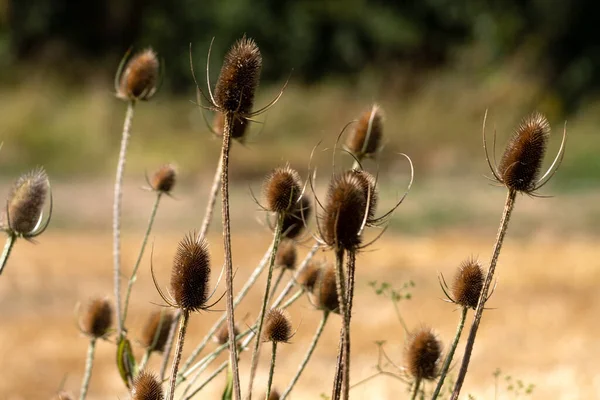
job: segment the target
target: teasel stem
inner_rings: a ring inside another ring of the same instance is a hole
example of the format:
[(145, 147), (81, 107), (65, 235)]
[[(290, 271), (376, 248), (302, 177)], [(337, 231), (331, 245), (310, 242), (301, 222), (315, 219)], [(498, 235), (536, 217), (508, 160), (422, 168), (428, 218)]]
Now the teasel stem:
[(452, 395), (450, 400), (457, 400), (466, 376), (477, 333), (482, 316), (485, 304), (494, 274), (496, 266), (507, 229), (516, 198), (516, 191), (509, 188), (504, 208), (490, 264), (480, 296), (465, 348), (462, 362)]
[(351, 331), (350, 326), (354, 292), (355, 278), (355, 271), (356, 253), (352, 250), (348, 250), (347, 270), (348, 274), (347, 279), (346, 295), (347, 303), (346, 312), (344, 316), (344, 322), (346, 333), (346, 337), (344, 341), (344, 359), (343, 365), (344, 371), (342, 384), (343, 394), (342, 399), (349, 399), (350, 378), (349, 374), (350, 368), (350, 335)]
[(205, 237), (211, 222), (216, 201), (221, 182), (221, 178), (223, 167), (223, 158), (220, 158), (218, 164), (210, 191), (204, 217), (199, 233), (200, 236)]
[(115, 302), (118, 326), (117, 333), (118, 337), (121, 337), (123, 332), (123, 320), (121, 316), (120, 269), (120, 244), (121, 222), (121, 208), (124, 170), (126, 161), (126, 156), (131, 130), (135, 101), (131, 100), (128, 105), (123, 128), (121, 145), (117, 167), (114, 191), (113, 218), (113, 246), (114, 268), (114, 280)]
[(8, 231), (8, 236), (1, 256), (0, 261), (0, 273), (1, 275), (2, 271), (6, 264), (10, 255), (17, 238), (17, 236), (14, 232), (10, 231), (9, 233)]
[(411, 398), (410, 400), (415, 400), (417, 397), (419, 390), (419, 388), (421, 383), (421, 379), (419, 376), (417, 379), (416, 377), (414, 389), (412, 393)]
[(133, 285), (137, 278), (137, 272), (141, 263), (147, 242), (150, 235), (157, 212), (160, 203), (162, 192), (158, 191), (156, 197), (151, 213), (145, 234), (143, 238), (140, 250), (137, 258), (130, 278), (128, 283), (127, 290), (124, 303), (123, 313), (121, 326), (124, 326), (126, 321), (127, 316), (130, 297)]
[(409, 332), (408, 328), (405, 321), (401, 314), (400, 310), (398, 306), (398, 302), (397, 301), (393, 301), (394, 308), (398, 319), (404, 330), (405, 334), (408, 334)]
[(179, 308), (175, 313), (171, 325), (163, 353), (163, 357), (159, 374), (160, 381), (164, 380), (167, 368), (168, 363), (174, 342), (175, 334), (181, 318), (182, 312)]
[(170, 383), (168, 393), (166, 399), (170, 400), (174, 400), (176, 377), (177, 379), (177, 373), (182, 354), (183, 346), (188, 323), (190, 314), (188, 310), (184, 309), (181, 313), (182, 315), (180, 324), (178, 338), (174, 358), (172, 364)]
[(439, 378), (435, 389), (432, 396), (432, 400), (436, 400), (439, 395), (448, 372), (456, 349), (458, 345), (464, 326), (468, 310), (468, 307), (462, 307), (461, 315), (455, 336), (453, 341), (449, 349), (444, 362), (441, 369)]
[(308, 266), (310, 262), (320, 247), (318, 243), (315, 243), (303, 261), (297, 269), (293, 277), (284, 288), (277, 298), (273, 303), (272, 308), (278, 307), (296, 284), (297, 279), (300, 275)]
[(269, 302), (275, 295), (277, 289), (283, 278), (286, 269), (283, 267), (282, 266), (277, 277), (274, 284), (268, 299)]
[(85, 400), (89, 386), (90, 381), (92, 373), (95, 352), (95, 348), (97, 337), (91, 337), (88, 349), (86, 361), (85, 371), (80, 392), (79, 400)]
[(278, 216), (274, 234), (274, 238), (273, 247), (271, 253), (267, 275), (267, 280), (258, 321), (257, 334), (257, 338), (253, 352), (252, 357), (248, 388), (247, 399), (250, 400), (252, 395), (253, 382), (255, 377), (256, 371), (258, 364), (261, 342), (260, 340), (262, 333), (267, 305), (271, 288), (271, 283), (274, 264), (279, 244), (281, 240), (284, 215), (284, 213), (279, 213)]
[(270, 396), (273, 378), (275, 366), (276, 358), (277, 342), (273, 340), (272, 345), (272, 356), (271, 360), (269, 373), (267, 385), (265, 400), (268, 400)]
[(332, 395), (331, 399), (336, 400), (340, 399), (343, 382), (345, 378), (344, 363), (345, 343), (348, 338), (346, 315), (347, 311), (346, 306), (346, 279), (344, 271), (344, 249), (339, 247), (336, 251), (336, 287), (338, 294), (338, 299), (341, 316), (342, 314), (343, 321), (340, 334), (340, 338), (337, 362), (333, 385)]
[(296, 374), (292, 379), (290, 383), (281, 396), (281, 400), (286, 399), (293, 389), (300, 377), (308, 363), (312, 355), (323, 332), (330, 313), (328, 311), (324, 311), (320, 322), (317, 328), (316, 332), (304, 358), (300, 365)]
[(185, 399), (183, 400), (189, 400), (191, 399), (197, 394), (209, 383), (217, 376), (228, 366), (228, 362), (226, 361), (221, 364), (203, 383), (188, 396), (183, 398)]

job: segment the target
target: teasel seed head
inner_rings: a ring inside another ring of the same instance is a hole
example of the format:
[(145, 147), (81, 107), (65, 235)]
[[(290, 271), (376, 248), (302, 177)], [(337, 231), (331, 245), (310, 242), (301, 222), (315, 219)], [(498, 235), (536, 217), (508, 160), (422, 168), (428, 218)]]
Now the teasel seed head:
[(283, 309), (272, 308), (266, 313), (264, 324), (263, 341), (280, 342), (288, 342), (292, 336), (292, 328), (289, 316)]
[(54, 398), (57, 400), (74, 400), (75, 398), (72, 394), (66, 391), (61, 390)]
[(453, 300), (458, 304), (465, 307), (476, 309), (484, 281), (484, 275), (481, 264), (476, 259), (467, 259), (466, 261), (462, 262), (460, 266), (452, 287), (452, 292)]
[[(272, 388), (269, 396), (267, 400), (278, 400), (280, 399), (280, 395), (278, 391), (276, 389)], [(264, 395), (263, 397), (265, 397)]]
[(536, 112), (524, 119), (510, 140), (500, 161), (498, 168), (498, 175), (504, 185), (513, 190), (526, 193), (530, 193), (535, 190), (546, 148), (550, 131), (550, 126), (545, 116)]
[(312, 208), (311, 201), (308, 195), (305, 192), (294, 205), (291, 211), (285, 214), (283, 218), (282, 229), (283, 236), (290, 239), (296, 239), (303, 231), (305, 227), (306, 221), (308, 221), (312, 212)]
[(319, 309), (330, 312), (339, 313), (339, 302), (336, 283), (336, 274), (333, 265), (329, 264), (322, 267), (319, 273), (313, 292), (316, 304)]
[(296, 264), (297, 256), (296, 246), (294, 242), (288, 239), (283, 239), (280, 243), (276, 253), (275, 262), (276, 266), (292, 270), (294, 269)]
[(155, 375), (143, 369), (135, 378), (131, 394), (133, 400), (163, 400), (163, 391), (161, 383)]
[(346, 147), (356, 158), (360, 160), (365, 157), (371, 157), (375, 155), (380, 148), (383, 134), (383, 115), (380, 107), (375, 104), (367, 111), (363, 113), (357, 123), (355, 128), (348, 137), (346, 143)]
[(375, 221), (375, 215), (378, 203), (378, 194), (376, 184), (376, 180), (374, 176), (367, 171), (354, 169), (346, 172), (349, 176), (349, 178), (355, 177), (363, 191), (363, 195), (368, 199), (368, 208), (367, 225)]
[(153, 311), (150, 315), (142, 332), (141, 341), (140, 339), (142, 345), (147, 348), (151, 348), (156, 336), (156, 342), (151, 351), (163, 352), (165, 346), (168, 339), (169, 332), (173, 321), (173, 314), (167, 311)]
[(150, 47), (135, 54), (128, 62), (124, 69), (118, 71), (118, 78), (117, 97), (122, 99), (131, 101), (142, 100), (149, 100), (156, 92), (159, 79), (159, 61), (156, 53)]
[[(228, 343), (229, 339), (229, 332), (227, 324), (222, 324), (220, 328), (215, 334), (213, 338), (215, 342), (221, 345)], [(234, 336), (236, 337), (240, 334), (238, 327), (234, 325)]]
[(190, 232), (179, 243), (174, 259), (171, 277), (171, 293), (177, 306), (182, 309), (193, 312), (205, 309), (208, 298), (210, 274), (211, 270), (210, 265), (210, 259), (208, 251), (208, 246), (204, 238), (196, 236), (195, 232)]
[(310, 262), (298, 275), (296, 279), (299, 284), (304, 287), (306, 291), (311, 292), (314, 290), (317, 281), (320, 273), (320, 266), (314, 262)]
[[(242, 142), (246, 134), (249, 123), (248, 119), (241, 117), (237, 116), (233, 121), (233, 126), (231, 132), (231, 138), (237, 139)], [(219, 111), (218, 110), (215, 114), (213, 121), (213, 130), (217, 135), (222, 136), (224, 128), (225, 122), (225, 114)]]
[(288, 166), (280, 168), (277, 168), (270, 173), (263, 184), (263, 192), (266, 202), (266, 209), (273, 212), (282, 213), (287, 213), (294, 208), (302, 191), (302, 183), (298, 172)]
[(224, 113), (233, 113), (237, 115), (246, 116), (251, 114), (254, 101), (255, 92), (259, 83), (260, 73), (262, 65), (262, 58), (258, 47), (253, 40), (244, 36), (233, 45), (225, 57), (215, 89), (215, 94), (214, 98), (217, 108)]
[(406, 366), (407, 370), (412, 377), (416, 379), (434, 380), (438, 374), (439, 363), (442, 353), (442, 345), (430, 328), (421, 328), (412, 334), (409, 339), (405, 354), (406, 360)]
[(35, 231), (38, 226), (49, 189), (49, 182), (48, 177), (44, 169), (40, 167), (20, 176), (14, 184), (8, 198), (7, 207), (7, 228), (18, 235), (27, 236), (35, 235)]
[(112, 324), (113, 320), (113, 307), (107, 298), (94, 298), (89, 303), (80, 322), (81, 331), (92, 338), (101, 338), (107, 335)]
[(154, 191), (169, 194), (173, 188), (176, 182), (177, 172), (175, 166), (171, 164), (166, 164), (162, 166), (155, 172), (150, 181), (151, 187)]

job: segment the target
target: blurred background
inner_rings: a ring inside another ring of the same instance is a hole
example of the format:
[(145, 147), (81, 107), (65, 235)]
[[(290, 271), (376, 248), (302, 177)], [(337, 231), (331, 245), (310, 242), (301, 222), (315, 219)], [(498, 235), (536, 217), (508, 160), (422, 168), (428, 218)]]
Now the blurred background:
[[(190, 69), (190, 55), (201, 86), (205, 90), (208, 48), (213, 39), (209, 78), (214, 86), (224, 53), (243, 33), (255, 39), (264, 57), (257, 107), (268, 103), (290, 79), (281, 100), (253, 124), (247, 141), (234, 147), (232, 157), (234, 240), (247, 254), (237, 260), (258, 260), (271, 235), (250, 195), (251, 190), (260, 198), (260, 181), (270, 169), (288, 162), (306, 177), (311, 149), (321, 141), (320, 150), (331, 149), (343, 126), (377, 102), (385, 112), (384, 147), (379, 157), (364, 166), (379, 177), (383, 211), (404, 193), (410, 177), (407, 161), (397, 153), (407, 153), (415, 165), (415, 183), (406, 201), (392, 217), (386, 237), (364, 256), (373, 267), (364, 268), (357, 315), (373, 316), (373, 306), (381, 315), (359, 332), (355, 381), (372, 374), (377, 352), (374, 340), (388, 340), (400, 364), (404, 337), (390, 305), (365, 283), (376, 279), (398, 286), (411, 279), (417, 284), (405, 316), (410, 325), (432, 324), (447, 343), (454, 331), (457, 313), (438, 299), (437, 271), (451, 277), (461, 260), (472, 255), (488, 260), (505, 194), (483, 177), (489, 175), (481, 144), (482, 118), (488, 109), (487, 137), (497, 133), (497, 155), (521, 119), (536, 109), (547, 115), (553, 129), (545, 165), (551, 164), (566, 123), (568, 135), (567, 153), (557, 175), (539, 192), (550, 199), (520, 196), (501, 263), (499, 285), (474, 363), (479, 363), (465, 387), (478, 398), (513, 398), (503, 372), (497, 385), (492, 372), (498, 369), (536, 385), (533, 398), (592, 399), (600, 392), (600, 380), (589, 375), (600, 353), (593, 334), (600, 305), (595, 283), (600, 279), (597, 244), (600, 222), (600, 135), (600, 49), (598, 43), (600, 4), (591, 0), (421, 1), (313, 0), (279, 1), (264, 0), (146, 1), (0, 0), (0, 182), (3, 196), (18, 175), (41, 164), (47, 169), (52, 183), (55, 206), (51, 227), (36, 246), (19, 242), (0, 282), (0, 361), (9, 372), (0, 377), (0, 399), (49, 398), (66, 375), (66, 387), (76, 392), (83, 367), (85, 343), (73, 325), (72, 306), (92, 293), (111, 294), (110, 236), (113, 180), (126, 105), (114, 96), (114, 75), (124, 52), (152, 47), (163, 61), (164, 81), (156, 96), (136, 108), (127, 170), (124, 202), (125, 264), (133, 262), (154, 197), (142, 189), (144, 177), (166, 161), (178, 164), (179, 180), (174, 199), (166, 199), (160, 209), (154, 237), (165, 283), (174, 246), (185, 231), (199, 225), (221, 145), (206, 126), (213, 116), (195, 105), (196, 91)], [(112, 363), (112, 350), (108, 345), (89, 398), (125, 397)], [(332, 373), (333, 353), (324, 351), (302, 385), (298, 398), (314, 398), (329, 389), (320, 376)], [(401, 382), (380, 378), (369, 383), (355, 398), (396, 398)], [(158, 300), (146, 267), (139, 280), (140, 294), (133, 305), (141, 312)], [(317, 191), (320, 196), (331, 171), (331, 152), (317, 152), (312, 164), (318, 166)], [(297, 342), (308, 342), (313, 322), (308, 301), (296, 315), (303, 320)], [(36, 385), (22, 384), (39, 362), (57, 366), (36, 378)], [(216, 260), (220, 256), (218, 215), (211, 232)], [(240, 265), (240, 277), (249, 274), (251, 265)], [(338, 169), (352, 162), (340, 154)], [(498, 353), (499, 340), (508, 348)], [(297, 366), (290, 360), (289, 377)], [(333, 348), (336, 328), (330, 327)]]

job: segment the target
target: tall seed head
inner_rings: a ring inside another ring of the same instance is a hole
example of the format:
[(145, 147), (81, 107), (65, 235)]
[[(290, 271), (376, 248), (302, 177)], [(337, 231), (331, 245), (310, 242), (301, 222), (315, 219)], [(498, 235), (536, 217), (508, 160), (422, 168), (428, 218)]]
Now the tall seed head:
[(168, 339), (169, 333), (173, 320), (173, 314), (166, 312), (155, 311), (150, 315), (142, 332), (141, 343), (145, 348), (151, 348), (157, 334), (158, 334), (155, 344), (151, 351), (163, 352), (165, 346)]
[(159, 62), (156, 53), (150, 48), (137, 53), (131, 58), (127, 64), (119, 79), (119, 85), (117, 93), (118, 97), (125, 100), (147, 100), (151, 98), (156, 91), (159, 78)]
[(359, 160), (365, 157), (374, 156), (380, 148), (383, 132), (383, 117), (381, 109), (378, 105), (373, 105), (370, 109), (362, 114), (355, 128), (348, 137), (346, 144), (346, 148)]
[(426, 328), (421, 328), (412, 334), (409, 339), (405, 354), (406, 360), (406, 367), (409, 373), (416, 379), (434, 380), (438, 374), (438, 369), (442, 351), (442, 345), (431, 330)]
[(133, 387), (131, 392), (132, 400), (163, 400), (163, 390), (160, 382), (155, 375), (143, 369), (138, 375), (134, 381)]
[(81, 320), (80, 325), (83, 332), (89, 336), (95, 338), (100, 338), (105, 336), (108, 332), (112, 324), (113, 316), (113, 307), (107, 298), (95, 298), (90, 301)]
[(291, 211), (285, 214), (283, 218), (282, 229), (283, 236), (290, 239), (296, 239), (302, 232), (304, 230), (306, 221), (308, 221), (312, 212), (312, 207), (310, 199), (305, 192), (294, 205)]
[(265, 317), (263, 336), (263, 341), (280, 342), (288, 342), (292, 335), (292, 326), (288, 314), (282, 309), (273, 308), (268, 311)]
[(296, 246), (293, 241), (287, 239), (280, 242), (275, 259), (275, 264), (276, 266), (292, 270), (294, 269), (296, 264), (297, 256)]
[(270, 211), (280, 213), (286, 213), (293, 209), (302, 191), (302, 183), (298, 172), (288, 166), (281, 168), (277, 168), (270, 173), (263, 184), (263, 192), (266, 203), (266, 208)]
[(158, 169), (153, 175), (150, 182), (152, 189), (157, 192), (170, 193), (174, 186), (176, 182), (177, 171), (174, 165), (170, 164), (165, 164)]
[(189, 232), (179, 244), (174, 259), (171, 277), (171, 292), (176, 304), (179, 308), (193, 312), (203, 309), (208, 298), (210, 274), (211, 270), (207, 243), (203, 238), (199, 237), (193, 232)]
[(477, 260), (469, 259), (462, 262), (460, 266), (452, 287), (452, 294), (455, 302), (461, 306), (476, 309), (484, 281), (484, 276), (481, 264)]
[[(248, 119), (241, 117), (236, 117), (233, 121), (233, 126), (231, 130), (231, 138), (235, 139), (242, 140), (246, 134), (249, 123)], [(213, 122), (213, 129), (216, 134), (222, 137), (225, 123), (225, 114), (219, 111), (218, 110), (215, 114)]]
[(259, 83), (260, 73), (262, 65), (262, 58), (257, 45), (253, 40), (244, 36), (235, 43), (226, 55), (223, 64), (215, 89), (215, 102), (220, 111), (227, 113), (234, 113), (237, 115), (245, 116), (251, 114), (254, 100), (255, 92)]
[(314, 262), (310, 262), (298, 275), (296, 279), (298, 283), (305, 288), (308, 292), (312, 292), (318, 279), (320, 272), (320, 266)]
[(336, 274), (333, 265), (329, 264), (322, 267), (318, 275), (318, 278), (314, 287), (314, 296), (316, 300), (316, 306), (320, 309), (332, 312), (339, 313), (339, 300), (337, 292), (336, 279)]
[(538, 179), (550, 132), (550, 126), (545, 116), (536, 112), (525, 118), (510, 140), (500, 161), (498, 168), (498, 173), (502, 183), (510, 189), (526, 193), (531, 193), (535, 188), (537, 179)]
[(31, 234), (36, 228), (42, 214), (44, 204), (48, 193), (49, 185), (48, 177), (44, 169), (41, 167), (20, 176), (14, 184), (8, 199), (7, 212), (7, 221), (11, 230), (17, 234), (22, 235)]
[(350, 170), (344, 173), (347, 174), (349, 179), (355, 178), (363, 191), (364, 198), (368, 198), (368, 210), (367, 223), (374, 221), (375, 217), (376, 210), (378, 203), (378, 194), (376, 184), (376, 180), (374, 176), (368, 172), (363, 170)]

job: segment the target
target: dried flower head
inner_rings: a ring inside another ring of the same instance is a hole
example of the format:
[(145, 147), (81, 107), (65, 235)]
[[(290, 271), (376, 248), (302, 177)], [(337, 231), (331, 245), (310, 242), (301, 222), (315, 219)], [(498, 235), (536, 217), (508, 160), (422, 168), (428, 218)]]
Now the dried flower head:
[(182, 309), (190, 311), (198, 311), (206, 308), (206, 303), (208, 299), (208, 287), (211, 269), (207, 243), (204, 238), (196, 236), (195, 232), (190, 232), (180, 241), (174, 259), (171, 277), (171, 293), (177, 306)]
[(280, 243), (278, 247), (275, 259), (275, 264), (276, 266), (292, 270), (295, 268), (297, 257), (296, 246), (293, 241), (288, 239), (283, 239)]
[[(233, 126), (231, 132), (231, 138), (241, 140), (245, 137), (249, 123), (248, 119), (238, 116), (233, 119)], [(224, 128), (225, 122), (225, 114), (219, 111), (218, 110), (215, 114), (213, 122), (213, 130), (217, 135), (222, 136)]]
[[(153, 311), (150, 315), (144, 328), (140, 340), (142, 345), (147, 348), (152, 348), (152, 351), (162, 352), (168, 339), (169, 332), (173, 321), (173, 314), (166, 311)], [(155, 343), (153, 347), (153, 343)]]
[(131, 394), (132, 400), (163, 400), (163, 391), (161, 383), (155, 375), (143, 369), (135, 378)]
[(363, 113), (357, 123), (355, 128), (348, 137), (346, 143), (346, 147), (356, 158), (360, 160), (365, 157), (374, 156), (380, 148), (381, 141), (383, 134), (383, 117), (381, 109), (378, 105), (373, 105), (369, 110)]
[(320, 309), (331, 312), (339, 313), (339, 302), (336, 283), (336, 274), (333, 265), (329, 264), (321, 267), (313, 292), (315, 300), (316, 306)]
[(150, 48), (139, 52), (132, 57), (127, 64), (123, 71), (120, 66), (117, 76), (117, 80), (118, 84), (116, 88), (118, 97), (122, 99), (131, 101), (138, 100), (147, 100), (151, 98), (156, 91), (159, 79), (159, 62), (156, 53)]
[[(229, 342), (229, 332), (227, 324), (223, 324), (219, 330), (218, 330), (214, 336), (215, 341), (219, 344), (222, 345)], [(234, 326), (234, 336), (238, 337), (239, 333), (239, 330), (237, 326)]]
[(293, 209), (302, 191), (302, 183), (298, 172), (287, 166), (274, 169), (266, 178), (263, 185), (263, 192), (266, 202), (266, 209), (273, 212), (282, 213), (286, 213)]
[(100, 338), (106, 336), (112, 324), (113, 314), (113, 307), (107, 298), (95, 298), (90, 301), (80, 322), (80, 327), (83, 332), (89, 336), (95, 338)]
[(13, 186), (7, 202), (7, 219), (8, 229), (18, 235), (25, 236), (36, 236), (36, 231), (41, 219), (45, 201), (48, 194), (49, 186), (48, 177), (44, 169), (41, 167), (20, 176)]
[(452, 292), (453, 300), (461, 306), (476, 309), (484, 281), (484, 276), (481, 264), (476, 259), (466, 259), (460, 266), (452, 287)]
[(152, 189), (157, 192), (170, 193), (174, 186), (176, 182), (176, 178), (177, 172), (175, 166), (171, 164), (165, 164), (158, 169), (154, 174), (151, 179), (150, 184)]
[(285, 214), (283, 218), (282, 229), (283, 236), (290, 239), (295, 239), (300, 235), (305, 227), (306, 221), (308, 221), (312, 211), (312, 207), (310, 199), (305, 192), (294, 205), (291, 211)]
[(246, 116), (251, 114), (254, 101), (255, 92), (259, 82), (260, 73), (262, 65), (262, 58), (258, 47), (253, 40), (244, 36), (236, 42), (225, 56), (221, 71), (215, 89), (215, 94), (214, 98), (216, 105), (220, 111), (227, 113), (233, 113), (237, 115)]
[(312, 292), (314, 288), (320, 273), (320, 266), (314, 262), (311, 261), (297, 276), (296, 281), (302, 286), (309, 292)]
[(358, 170), (355, 169), (344, 172), (348, 175), (350, 180), (353, 176), (356, 179), (363, 191), (364, 198), (368, 198), (368, 214), (366, 223), (369, 224), (374, 223), (376, 220), (375, 214), (376, 212), (378, 201), (378, 194), (376, 184), (376, 180), (374, 176), (368, 172), (363, 170)]
[(54, 399), (59, 400), (74, 400), (75, 398), (71, 393), (61, 390), (59, 393), (58, 392), (54, 398)]
[(405, 352), (406, 364), (407, 371), (416, 379), (434, 380), (438, 374), (438, 369), (442, 351), (442, 345), (431, 330), (427, 328), (421, 328), (412, 334), (409, 339)]
[(264, 323), (263, 340), (280, 343), (278, 342), (288, 342), (292, 336), (292, 329), (290, 320), (288, 314), (282, 309), (272, 308), (266, 314)]
[[(278, 391), (276, 389), (272, 388), (270, 392), (270, 394), (267, 400), (278, 400), (280, 399), (280, 395)], [(265, 396), (262, 397), (266, 397), (266, 394)]]

